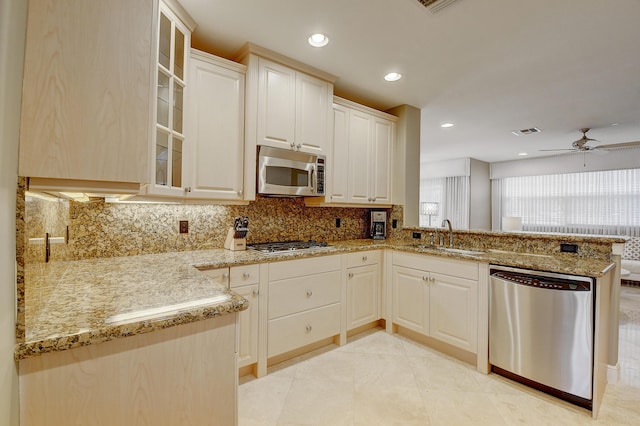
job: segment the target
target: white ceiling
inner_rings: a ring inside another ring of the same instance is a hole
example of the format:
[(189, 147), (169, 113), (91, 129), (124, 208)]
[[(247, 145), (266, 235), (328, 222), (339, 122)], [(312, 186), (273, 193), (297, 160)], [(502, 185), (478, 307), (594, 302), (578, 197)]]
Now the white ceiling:
[[(539, 149), (571, 148), (571, 142), (581, 137), (580, 127), (592, 127), (590, 135), (604, 145), (640, 140), (640, 0), (459, 0), (434, 15), (414, 0), (178, 0), (198, 23), (193, 36), (194, 46), (231, 59), (246, 41), (252, 42), (338, 76), (335, 86), (335, 94), (384, 110), (404, 103), (422, 109), (422, 161), (469, 157), (491, 162), (516, 159), (519, 152), (529, 152), (529, 157), (554, 154)], [(325, 48), (310, 48), (306, 39), (314, 32), (324, 32), (331, 39)], [(516, 137), (511, 131), (531, 127), (541, 128), (542, 133)], [(399, 82), (384, 82), (383, 75), (391, 71), (403, 73)], [(449, 129), (439, 128), (445, 121), (456, 125)]]

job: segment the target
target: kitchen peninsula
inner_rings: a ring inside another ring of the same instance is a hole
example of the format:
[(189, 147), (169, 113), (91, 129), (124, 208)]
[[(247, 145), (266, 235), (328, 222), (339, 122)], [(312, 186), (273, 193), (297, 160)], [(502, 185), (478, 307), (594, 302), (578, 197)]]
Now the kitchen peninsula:
[[(401, 239), (378, 242), (366, 239), (330, 242), (331, 248), (272, 255), (248, 251), (235, 253), (220, 249), (37, 264), (26, 268), (25, 275), (31, 290), (25, 293), (26, 339), (16, 347), (16, 358), (20, 363), (21, 391), (29, 404), (25, 411), (29, 414), (63, 415), (73, 408), (64, 404), (82, 404), (84, 411), (115, 415), (108, 404), (86, 405), (104, 390), (115, 391), (126, 383), (129, 401), (122, 407), (136, 411), (147, 404), (169, 407), (192, 407), (191, 414), (210, 412), (212, 408), (193, 396), (206, 391), (209, 403), (216, 398), (217, 414), (235, 416), (235, 396), (227, 400), (222, 394), (235, 395), (237, 364), (235, 346), (235, 313), (246, 309), (246, 301), (207, 274), (210, 270), (258, 265), (260, 269), (258, 310), (260, 321), (257, 365), (253, 371), (265, 375), (267, 366), (287, 357), (287, 353), (267, 356), (269, 295), (269, 268), (277, 264), (289, 265), (302, 260), (344, 258), (340, 267), (339, 328), (319, 337), (322, 345), (332, 340), (344, 344), (347, 335), (363, 329), (347, 330), (347, 310), (351, 303), (346, 296), (348, 256), (358, 261), (373, 253), (381, 253), (378, 311), (368, 327), (386, 323), (388, 332), (405, 331), (393, 318), (393, 297), (391, 286), (392, 255), (402, 252), (425, 260), (449, 262), (477, 270), (476, 308), (469, 319), (477, 344), (461, 350), (458, 342), (445, 342), (443, 348), (475, 365), (480, 372), (487, 373), (488, 264), (497, 264), (596, 277), (601, 293), (596, 313), (600, 322), (596, 329), (597, 380), (606, 382), (608, 303), (614, 264), (596, 251), (586, 258), (564, 253), (549, 255), (509, 252), (504, 245), (490, 251), (486, 245), (475, 244), (471, 253), (449, 251)], [(169, 388), (188, 386), (191, 391), (168, 396), (157, 381), (159, 371)], [(117, 379), (87, 380), (112, 375), (112, 371), (121, 371)], [(198, 374), (201, 368), (207, 370), (215, 385)], [(141, 407), (136, 405), (136, 394), (146, 395)], [(107, 387), (100, 389), (83, 388), (90, 383)], [(618, 241), (613, 239), (601, 239), (605, 246)], [(68, 395), (76, 395), (79, 400), (72, 403)], [(456, 234), (462, 242), (466, 233), (460, 232)], [(221, 360), (229, 367), (222, 373)], [(57, 402), (51, 395), (61, 395)]]

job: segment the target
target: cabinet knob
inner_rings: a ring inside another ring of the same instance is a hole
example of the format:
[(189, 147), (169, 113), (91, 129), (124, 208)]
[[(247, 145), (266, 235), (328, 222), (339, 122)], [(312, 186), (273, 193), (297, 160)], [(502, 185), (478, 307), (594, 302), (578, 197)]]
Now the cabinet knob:
[(185, 187), (184, 190), (186, 193), (190, 193), (191, 191), (191, 187)]
[(253, 296), (258, 296), (259, 294), (259, 290), (255, 289), (252, 292)]
[(307, 290), (306, 295), (307, 297), (311, 297), (313, 293), (312, 292), (311, 290)]
[(423, 281), (428, 281), (429, 279), (429, 277), (428, 276), (424, 276), (422, 277)]
[(353, 273), (350, 272), (348, 275), (348, 278), (353, 278)]
[(369, 259), (368, 258), (367, 256), (362, 256), (362, 261), (365, 262)]
[(299, 151), (301, 147), (301, 144), (297, 144), (296, 146)]
[(250, 277), (250, 273), (246, 272), (243, 273), (243, 278), (245, 278), (245, 279)]
[(225, 280), (229, 278), (229, 274), (227, 273), (223, 273), (222, 276), (223, 280), (224, 278)]
[(240, 197), (242, 197), (243, 191), (237, 191), (237, 195)]
[(306, 332), (309, 333), (312, 331), (312, 326), (309, 324), (308, 323), (305, 327)]
[(430, 281), (433, 282), (435, 282), (435, 278), (434, 277), (430, 277)]

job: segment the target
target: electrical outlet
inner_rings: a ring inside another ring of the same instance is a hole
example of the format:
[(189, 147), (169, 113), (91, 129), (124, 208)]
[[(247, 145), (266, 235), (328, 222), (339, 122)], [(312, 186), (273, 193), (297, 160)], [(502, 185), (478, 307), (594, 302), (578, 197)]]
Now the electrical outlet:
[(188, 233), (189, 231), (189, 225), (187, 220), (183, 220), (179, 221), (179, 231), (181, 234)]
[(574, 253), (578, 253), (578, 245), (574, 244), (562, 243), (560, 245), (560, 250), (561, 252)]
[(412, 237), (415, 239), (420, 239), (421, 237), (421, 233), (419, 232), (413, 232)]
[(340, 218), (336, 218), (335, 223), (336, 228), (340, 228), (341, 226), (341, 220)]
[(395, 229), (397, 228), (397, 221), (398, 223), (397, 219), (393, 219), (392, 222), (392, 228)]

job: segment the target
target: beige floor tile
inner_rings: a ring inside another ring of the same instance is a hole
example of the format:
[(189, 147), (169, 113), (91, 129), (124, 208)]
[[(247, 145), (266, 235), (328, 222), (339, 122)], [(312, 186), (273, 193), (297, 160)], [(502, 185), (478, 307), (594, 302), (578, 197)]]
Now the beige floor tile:
[(354, 352), (346, 352), (334, 351), (303, 361), (295, 372), (295, 378), (318, 379), (340, 381), (353, 383), (355, 374), (355, 362), (356, 356)]
[(354, 342), (354, 351), (360, 353), (392, 355), (405, 355), (405, 352), (402, 340), (396, 338), (392, 335), (390, 335), (385, 332), (376, 332)]
[(262, 378), (243, 383), (238, 389), (238, 410), (239, 424), (244, 425), (263, 424), (267, 425), (275, 423), (280, 415), (293, 380), (292, 378), (280, 377), (273, 375), (269, 375)]
[(417, 390), (416, 380), (412, 369), (405, 356), (401, 356), (382, 354), (355, 353), (355, 383), (359, 385), (363, 385), (412, 388)]
[(314, 379), (294, 379), (288, 394), (277, 425), (353, 425), (354, 388), (353, 383)]
[(491, 400), (486, 394), (455, 391), (429, 390), (421, 392), (424, 404), (429, 415), (430, 421), (432, 426), (443, 425), (456, 425), (499, 426), (508, 425), (493, 404)]
[(507, 424), (542, 425), (556, 426), (565, 425), (570, 425), (572, 426), (592, 423), (591, 412), (569, 404), (544, 394), (532, 395), (526, 393), (522, 393), (518, 395), (500, 394), (487, 394), (494, 405)]
[(354, 403), (354, 424), (358, 426), (383, 425), (418, 425), (425, 426), (431, 424), (420, 394), (415, 388), (397, 387), (388, 387), (377, 385), (356, 385)]
[(473, 367), (456, 360), (448, 359), (444, 357), (440, 358), (435, 357), (431, 358), (413, 357), (409, 357), (408, 361), (410, 368), (414, 373), (418, 387), (423, 390), (456, 390), (470, 392), (480, 392), (482, 387), (474, 380), (474, 376), (481, 373), (476, 372)]

